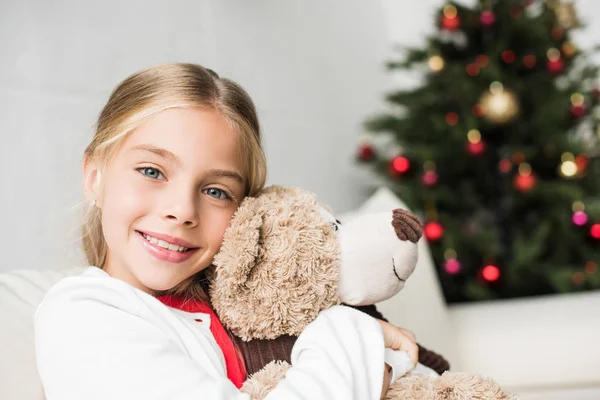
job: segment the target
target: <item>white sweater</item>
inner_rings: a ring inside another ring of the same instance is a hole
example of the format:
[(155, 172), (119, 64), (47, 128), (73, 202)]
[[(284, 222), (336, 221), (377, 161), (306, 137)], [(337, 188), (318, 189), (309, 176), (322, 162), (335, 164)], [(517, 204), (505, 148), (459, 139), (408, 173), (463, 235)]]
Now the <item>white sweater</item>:
[[(35, 338), (38, 369), (48, 400), (130, 400), (135, 399), (152, 400), (249, 399), (248, 395), (241, 392), (227, 379), (224, 358), (209, 329), (209, 321), (195, 322), (198, 316), (169, 308), (152, 296), (108, 275), (100, 268), (90, 267), (80, 275), (63, 279), (48, 292), (35, 314)], [(379, 399), (383, 380), (384, 346), (381, 326), (372, 318), (348, 307), (336, 306), (320, 313), (299, 337), (292, 351), (292, 366), (285, 377), (266, 399), (340, 399)]]

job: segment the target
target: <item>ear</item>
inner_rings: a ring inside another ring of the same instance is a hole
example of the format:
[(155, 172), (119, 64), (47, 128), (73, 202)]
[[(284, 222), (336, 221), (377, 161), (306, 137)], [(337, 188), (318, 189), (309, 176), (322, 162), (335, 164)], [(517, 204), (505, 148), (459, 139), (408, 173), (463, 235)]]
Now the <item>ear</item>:
[(101, 172), (100, 165), (96, 161), (91, 158), (86, 156), (83, 162), (83, 184), (84, 194), (87, 201), (95, 201), (100, 208), (100, 202)]
[(259, 209), (259, 199), (247, 196), (243, 201), (233, 217), (231, 222), (224, 235), (221, 247), (213, 262), (215, 267), (210, 276), (210, 295), (212, 304), (221, 319), (229, 317), (235, 318), (238, 308), (246, 305), (239, 305), (239, 294), (242, 290), (256, 264), (259, 250), (260, 235), (264, 217)]

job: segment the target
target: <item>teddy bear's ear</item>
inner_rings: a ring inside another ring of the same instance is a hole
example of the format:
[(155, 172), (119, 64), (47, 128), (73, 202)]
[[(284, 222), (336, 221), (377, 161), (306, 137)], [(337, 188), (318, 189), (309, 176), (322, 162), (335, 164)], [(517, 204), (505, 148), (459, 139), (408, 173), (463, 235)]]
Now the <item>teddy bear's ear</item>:
[(262, 190), (256, 198), (246, 198), (239, 208), (225, 234), (220, 253), (216, 257), (210, 289), (211, 302), (224, 326), (237, 336), (246, 341), (253, 339), (272, 339), (282, 335), (298, 335), (316, 316), (320, 310), (339, 303), (337, 288), (340, 254), (337, 234), (330, 222), (323, 220), (314, 194), (292, 188), (273, 186)]
[[(263, 221), (263, 214), (258, 208), (259, 199), (248, 196), (242, 203), (234, 215), (230, 224), (225, 233), (220, 251), (216, 256), (213, 263), (215, 267), (211, 277), (211, 284), (210, 288), (211, 298), (221, 298), (234, 296), (239, 287), (246, 282), (255, 264), (259, 249), (260, 233)], [(212, 296), (218, 290), (218, 296)]]

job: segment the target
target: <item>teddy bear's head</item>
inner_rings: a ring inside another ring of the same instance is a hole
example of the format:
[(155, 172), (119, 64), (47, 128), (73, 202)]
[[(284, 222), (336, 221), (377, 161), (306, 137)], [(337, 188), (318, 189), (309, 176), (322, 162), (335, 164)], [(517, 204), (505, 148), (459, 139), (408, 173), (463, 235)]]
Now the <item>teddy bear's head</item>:
[(319, 204), (314, 194), (294, 188), (273, 186), (262, 190), (258, 196), (245, 198), (236, 212), (225, 234), (222, 246), (214, 261), (215, 267), (209, 273), (211, 302), (225, 326), (243, 340), (272, 339), (284, 335), (298, 335), (316, 316), (319, 311), (336, 304), (363, 305), (372, 304), (391, 297), (400, 290), (414, 269), (417, 261), (417, 242), (422, 234), (422, 224), (416, 216), (403, 210), (360, 216), (342, 225), (328, 209)]

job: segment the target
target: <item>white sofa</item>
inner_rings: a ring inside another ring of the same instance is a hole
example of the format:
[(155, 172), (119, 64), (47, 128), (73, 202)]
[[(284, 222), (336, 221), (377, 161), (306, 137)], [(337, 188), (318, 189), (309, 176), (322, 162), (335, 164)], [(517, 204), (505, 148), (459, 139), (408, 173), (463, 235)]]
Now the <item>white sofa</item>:
[[(409, 328), (415, 332), (420, 343), (444, 356), (450, 361), (452, 370), (475, 372), (490, 376), (525, 399), (571, 399), (600, 399), (600, 313), (600, 292), (447, 307), (443, 299), (427, 244), (423, 239), (420, 243), (420, 258), (415, 272), (400, 295), (378, 305), (384, 315), (397, 325)], [(81, 267), (59, 271), (17, 270), (0, 274), (0, 384), (0, 400), (42, 400), (44, 396), (36, 370), (33, 343), (33, 313), (47, 290), (62, 277), (78, 273)], [(389, 190), (381, 189), (360, 208), (354, 212), (341, 216), (342, 221), (356, 213), (406, 208)]]

